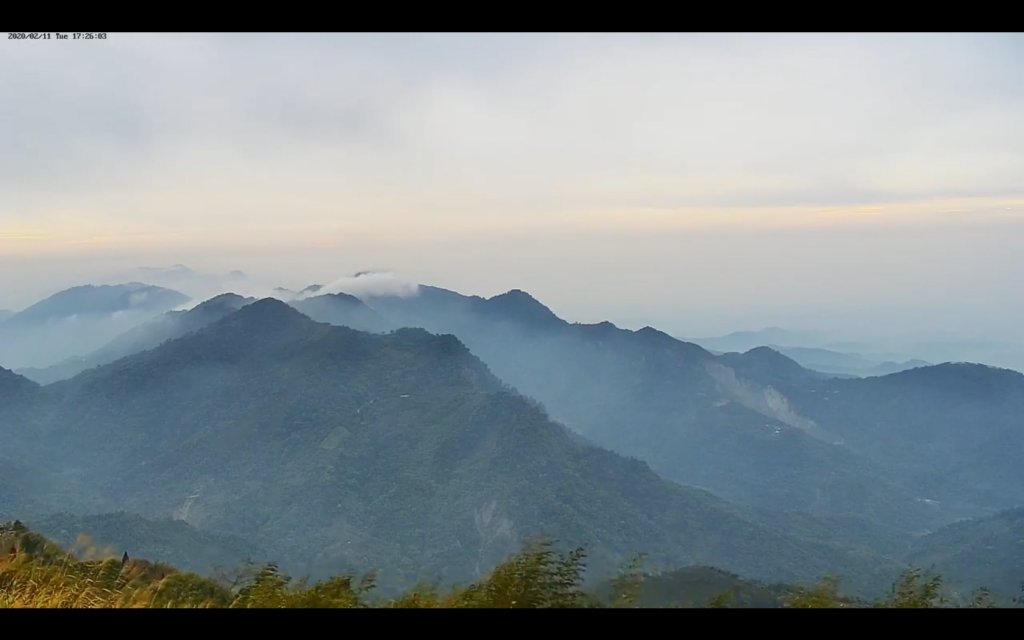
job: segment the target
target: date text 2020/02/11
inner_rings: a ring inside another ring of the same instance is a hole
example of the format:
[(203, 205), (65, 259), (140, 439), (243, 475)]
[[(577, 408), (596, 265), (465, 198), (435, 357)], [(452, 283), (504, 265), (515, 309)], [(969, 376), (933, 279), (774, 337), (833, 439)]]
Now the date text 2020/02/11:
[(9, 32), (7, 39), (42, 40), (103, 40), (107, 39), (107, 32), (70, 32), (66, 33), (54, 32)]

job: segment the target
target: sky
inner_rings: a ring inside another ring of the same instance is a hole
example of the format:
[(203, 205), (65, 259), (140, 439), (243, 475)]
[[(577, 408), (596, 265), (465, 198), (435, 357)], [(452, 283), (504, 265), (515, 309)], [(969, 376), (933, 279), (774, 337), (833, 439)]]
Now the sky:
[(181, 264), (212, 274), (240, 269), (258, 281), (292, 287), (333, 281), (363, 269), (387, 269), (407, 279), (487, 296), (518, 288), (529, 291), (567, 320), (590, 322), (608, 320), (631, 329), (651, 325), (682, 336), (713, 335), (774, 325), (854, 336), (900, 335), (1021, 340), (1024, 265), (1024, 35), (1011, 34), (109, 34), (107, 40), (3, 40), (0, 52), (0, 308), (17, 309), (67, 286), (92, 282), (136, 267)]

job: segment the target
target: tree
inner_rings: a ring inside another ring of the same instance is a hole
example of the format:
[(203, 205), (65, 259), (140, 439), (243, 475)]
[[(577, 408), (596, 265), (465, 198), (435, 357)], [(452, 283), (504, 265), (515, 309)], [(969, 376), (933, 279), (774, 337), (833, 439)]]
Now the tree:
[(891, 591), (888, 597), (876, 602), (875, 606), (885, 608), (933, 608), (943, 605), (945, 601), (941, 594), (943, 582), (941, 575), (926, 577), (922, 570), (918, 568), (910, 568), (903, 572), (897, 582), (893, 584)]
[(585, 550), (577, 548), (561, 556), (553, 550), (551, 540), (529, 543), (524, 550), (494, 569), (485, 581), (476, 584), (466, 589), (455, 606), (494, 608), (557, 608), (585, 606), (589, 601), (581, 589), (582, 575), (585, 565)]
[(825, 576), (821, 581), (809, 588), (797, 588), (791, 596), (786, 600), (785, 605), (789, 608), (838, 608), (846, 606), (838, 594), (839, 578), (835, 576)]

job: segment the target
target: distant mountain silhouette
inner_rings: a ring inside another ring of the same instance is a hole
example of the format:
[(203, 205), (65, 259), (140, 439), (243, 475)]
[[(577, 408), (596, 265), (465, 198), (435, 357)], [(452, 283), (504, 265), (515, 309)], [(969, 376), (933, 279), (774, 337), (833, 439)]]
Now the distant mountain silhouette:
[(803, 346), (817, 343), (820, 338), (814, 332), (804, 331), (794, 331), (776, 327), (770, 327), (755, 331), (738, 331), (723, 336), (702, 338), (693, 338), (687, 339), (710, 350), (721, 352), (744, 352), (762, 346)]
[(24, 327), (46, 322), (80, 316), (97, 315), (106, 315), (118, 312), (141, 310), (159, 313), (175, 307), (187, 302), (189, 298), (175, 291), (141, 283), (131, 283), (120, 285), (103, 285), (99, 286), (87, 285), (75, 287), (59, 292), (15, 314), (4, 322), (4, 328)]
[(41, 384), (47, 384), (72, 377), (83, 371), (156, 346), (167, 340), (179, 337), (208, 325), (252, 302), (255, 298), (246, 298), (230, 292), (207, 300), (187, 311), (170, 311), (127, 331), (96, 351), (83, 356), (70, 358), (48, 368), (24, 368), (18, 372)]
[(775, 349), (798, 362), (804, 367), (825, 373), (843, 376), (871, 376), (884, 375), (922, 366), (928, 366), (932, 363), (917, 359), (901, 361), (885, 360), (876, 356), (870, 357), (853, 353), (846, 353), (820, 348), (798, 347), (784, 347), (774, 346)]
[(120, 285), (82, 286), (64, 290), (17, 313), (0, 323), (0, 364), (9, 368), (44, 367), (54, 364), (66, 358), (85, 354), (101, 346), (119, 334), (159, 314), (179, 306), (188, 301), (188, 297), (176, 291), (138, 283)]
[(789, 357), (772, 348), (761, 346), (742, 353), (726, 353), (719, 356), (719, 360), (733, 368), (748, 378), (766, 384), (777, 386), (804, 383), (809, 381), (832, 377), (825, 374), (805, 368)]
[(370, 308), (357, 297), (341, 293), (314, 296), (295, 300), (289, 304), (314, 320), (365, 331), (383, 331), (395, 328), (375, 311)]

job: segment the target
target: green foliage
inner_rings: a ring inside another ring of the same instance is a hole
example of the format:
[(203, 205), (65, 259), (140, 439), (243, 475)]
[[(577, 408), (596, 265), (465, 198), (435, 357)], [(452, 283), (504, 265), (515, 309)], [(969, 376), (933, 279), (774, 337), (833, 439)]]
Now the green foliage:
[(909, 565), (931, 567), (943, 574), (950, 586), (965, 591), (964, 586), (985, 585), (1003, 602), (1019, 593), (1020, 576), (1024, 574), (1024, 508), (1016, 508), (981, 518), (960, 521), (917, 539), (907, 557)]
[(234, 608), (356, 608), (365, 606), (364, 597), (374, 586), (373, 576), (369, 575), (363, 577), (358, 583), (353, 583), (352, 576), (337, 576), (308, 587), (302, 582), (294, 584), (289, 576), (281, 573), (276, 563), (271, 562), (265, 565), (248, 584), (242, 587), (230, 606)]
[[(486, 577), (468, 586), (446, 589), (424, 584), (389, 599), (371, 599), (376, 583), (375, 575), (340, 575), (308, 585), (306, 580), (295, 581), (274, 563), (241, 570), (225, 584), (142, 559), (81, 560), (16, 522), (0, 525), (0, 544), (15, 550), (0, 556), (0, 607), (106, 607), (353, 608), (378, 607), (401, 608), (561, 608), (682, 605), (713, 607), (744, 607), (837, 608), (864, 605), (839, 593), (839, 579), (831, 575), (808, 587), (764, 586), (709, 567), (695, 567), (658, 574), (643, 574), (640, 570), (642, 556), (635, 557), (606, 587), (593, 593), (583, 589), (587, 555), (581, 547), (561, 553), (550, 539), (535, 540), (494, 568)], [(928, 608), (940, 606), (993, 607), (998, 604), (988, 589), (977, 589), (967, 601), (953, 602), (942, 597), (943, 578), (914, 568), (903, 571), (887, 596), (873, 604), (877, 607)]]
[(484, 582), (473, 585), (459, 596), (456, 606), (479, 608), (564, 608), (585, 606), (588, 602), (581, 587), (586, 554), (582, 548), (577, 548), (564, 555), (558, 554), (553, 548), (552, 541), (531, 542), (522, 552), (495, 568)]
[(642, 568), (646, 558), (645, 554), (636, 554), (611, 582), (610, 586), (612, 591), (611, 606), (617, 608), (633, 608), (639, 606), (643, 584), (645, 577)]
[(232, 603), (232, 607), (243, 608), (286, 608), (291, 600), (288, 588), (290, 577), (281, 574), (276, 563), (271, 562), (264, 566), (255, 577), (253, 581), (242, 588), (238, 595)]
[(733, 590), (729, 590), (712, 597), (707, 604), (707, 608), (728, 608), (736, 600), (736, 592)]
[(874, 606), (884, 608), (932, 608), (941, 606), (946, 603), (941, 593), (944, 579), (939, 575), (926, 575), (920, 568), (910, 568), (902, 573), (898, 580), (893, 584), (890, 594), (877, 602)]
[[(451, 605), (454, 598), (446, 599), (437, 587), (432, 585), (420, 585), (387, 602), (387, 606), (391, 608), (443, 608)], [(459, 594), (456, 591), (452, 596)]]
[(694, 566), (659, 572), (640, 572), (635, 563), (607, 583), (596, 586), (595, 592), (608, 606), (691, 608), (713, 607), (718, 608), (779, 608), (787, 589), (781, 585), (767, 585), (754, 580), (744, 579), (735, 574), (709, 566)]
[(195, 603), (199, 606), (211, 606), (220, 607), (227, 606), (231, 601), (231, 594), (229, 590), (210, 580), (191, 573), (175, 573), (169, 575), (161, 581), (154, 595), (152, 605), (159, 608), (181, 606), (185, 603)]
[(26, 529), (19, 523), (0, 526), (0, 548), (9, 550), (0, 556), (0, 608), (9, 607), (192, 607), (223, 606), (230, 601), (230, 593), (218, 584), (194, 574), (181, 573), (169, 566), (142, 560), (130, 560), (124, 564), (118, 557), (96, 560), (80, 560), (43, 537)]
[(362, 578), (359, 582), (354, 584), (352, 576), (339, 576), (317, 583), (313, 587), (300, 591), (295, 595), (294, 606), (300, 608), (357, 608), (366, 606), (364, 598), (374, 587), (374, 578), (371, 574)]
[(839, 578), (835, 576), (826, 576), (813, 586), (797, 588), (792, 595), (786, 602), (787, 608), (840, 608), (847, 605), (839, 595)]
[(994, 597), (991, 591), (984, 587), (979, 587), (972, 595), (968, 608), (995, 608), (998, 606)]

